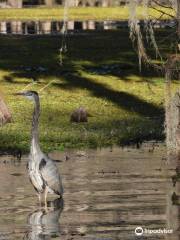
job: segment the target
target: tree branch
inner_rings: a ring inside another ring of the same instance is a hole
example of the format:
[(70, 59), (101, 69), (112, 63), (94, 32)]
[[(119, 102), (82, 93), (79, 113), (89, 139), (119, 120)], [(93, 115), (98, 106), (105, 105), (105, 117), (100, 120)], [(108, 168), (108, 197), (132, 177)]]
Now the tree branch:
[(156, 0), (152, 0), (152, 2), (153, 2), (157, 5), (161, 7), (169, 9), (174, 9), (170, 6), (167, 6), (160, 3)]
[(159, 12), (172, 18), (174, 18), (176, 17), (162, 10), (156, 8), (152, 6), (149, 7)]

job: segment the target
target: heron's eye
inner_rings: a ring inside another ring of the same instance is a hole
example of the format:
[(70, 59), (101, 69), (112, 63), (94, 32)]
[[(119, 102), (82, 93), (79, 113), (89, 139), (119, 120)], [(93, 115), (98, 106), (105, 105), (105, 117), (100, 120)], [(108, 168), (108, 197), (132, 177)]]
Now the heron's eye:
[(25, 94), (26, 98), (28, 98), (29, 100), (33, 100), (34, 99), (33, 94), (32, 92), (28, 92)]

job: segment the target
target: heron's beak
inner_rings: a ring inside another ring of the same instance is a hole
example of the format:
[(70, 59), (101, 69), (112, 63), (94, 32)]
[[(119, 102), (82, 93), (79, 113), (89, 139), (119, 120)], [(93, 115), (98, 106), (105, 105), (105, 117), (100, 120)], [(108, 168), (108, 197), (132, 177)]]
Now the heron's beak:
[(18, 92), (13, 94), (15, 96), (24, 96), (26, 94), (23, 92)]

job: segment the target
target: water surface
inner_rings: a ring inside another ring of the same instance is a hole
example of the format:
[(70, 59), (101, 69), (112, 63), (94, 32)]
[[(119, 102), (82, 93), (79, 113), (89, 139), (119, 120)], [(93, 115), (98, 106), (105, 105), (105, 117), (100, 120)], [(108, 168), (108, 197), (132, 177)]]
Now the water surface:
[(179, 238), (178, 232), (174, 231), (174, 234), (162, 234), (146, 235), (142, 238), (136, 237), (134, 231), (137, 226), (150, 229), (169, 228), (176, 228), (178, 224), (178, 206), (172, 205), (171, 196), (174, 190), (171, 177), (175, 174), (175, 165), (169, 165), (166, 160), (166, 150), (163, 144), (146, 144), (142, 149), (130, 148), (119, 149), (121, 148), (81, 151), (70, 151), (63, 153), (56, 152), (49, 155), (56, 160), (56, 162), (61, 172), (65, 193), (62, 201), (51, 197), (50, 199), (48, 211), (38, 205), (38, 199), (29, 181), (26, 170), (27, 156), (23, 156), (21, 162), (10, 156), (2, 156), (0, 159), (0, 239), (7, 240), (31, 239), (35, 240), (42, 239), (55, 239), (72, 240), (76, 239), (101, 240), (113, 240), (120, 239), (124, 240), (145, 239), (171, 239), (175, 240)]

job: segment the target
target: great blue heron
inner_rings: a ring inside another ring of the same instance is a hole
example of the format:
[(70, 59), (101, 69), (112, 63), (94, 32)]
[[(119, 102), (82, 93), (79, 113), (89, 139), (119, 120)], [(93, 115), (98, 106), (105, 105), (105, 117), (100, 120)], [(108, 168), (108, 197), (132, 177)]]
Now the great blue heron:
[(15, 95), (20, 95), (24, 96), (30, 100), (34, 100), (34, 109), (32, 122), (31, 143), (29, 159), (28, 164), (27, 166), (30, 179), (30, 180), (38, 194), (39, 200), (41, 204), (41, 199), (44, 194), (45, 207), (46, 205), (47, 207), (47, 195), (48, 193), (52, 194), (56, 194), (62, 197), (63, 191), (63, 189), (61, 179), (56, 165), (53, 160), (52, 160), (46, 155), (42, 152), (39, 145), (39, 141), (38, 126), (40, 114), (40, 102), (38, 93), (34, 91), (26, 91), (18, 93)]

